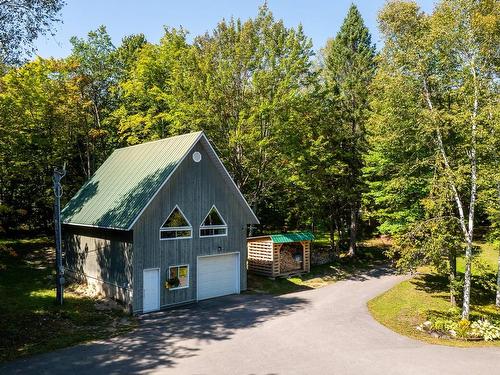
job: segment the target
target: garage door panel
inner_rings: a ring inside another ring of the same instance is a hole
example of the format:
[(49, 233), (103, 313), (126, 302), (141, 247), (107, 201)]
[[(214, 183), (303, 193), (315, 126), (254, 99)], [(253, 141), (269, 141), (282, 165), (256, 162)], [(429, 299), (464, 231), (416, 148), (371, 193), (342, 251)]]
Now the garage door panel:
[(202, 271), (204, 275), (211, 276), (216, 276), (220, 274), (228, 275), (227, 270), (235, 268), (235, 262), (230, 263), (224, 266), (217, 266), (209, 264), (203, 264), (203, 266), (206, 269)]
[(230, 289), (231, 287), (231, 291), (235, 290), (236, 286), (235, 287), (236, 281), (234, 278), (235, 277), (221, 277), (217, 279), (207, 280), (205, 280), (205, 282), (214, 283), (215, 281), (218, 285), (223, 286), (229, 286)]
[(201, 257), (198, 258), (198, 284), (198, 300), (206, 299), (225, 295), (239, 293), (239, 254), (222, 254), (217, 256)]
[(234, 260), (234, 256), (228, 255), (230, 256), (221, 256), (201, 257), (203, 264), (209, 266), (211, 271), (222, 271), (226, 269), (229, 267), (233, 266)]

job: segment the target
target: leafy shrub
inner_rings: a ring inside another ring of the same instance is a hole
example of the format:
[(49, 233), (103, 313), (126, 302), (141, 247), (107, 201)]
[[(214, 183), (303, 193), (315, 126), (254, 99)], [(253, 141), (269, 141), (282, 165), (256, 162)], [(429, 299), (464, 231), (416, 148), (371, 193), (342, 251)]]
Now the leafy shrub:
[(497, 322), (492, 322), (486, 319), (480, 319), (474, 322), (464, 319), (459, 319), (461, 320), (439, 317), (427, 321), (417, 327), (418, 330), (430, 333), (437, 332), (441, 334), (464, 339), (480, 338), (487, 341), (496, 340), (500, 339), (500, 324)]
[(461, 319), (456, 325), (454, 330), (456, 334), (457, 337), (462, 338), (466, 338), (471, 336), (471, 323), (469, 320), (465, 319)]
[(485, 319), (483, 320), (479, 320), (472, 323), (471, 327), (475, 332), (477, 336), (482, 337), (486, 341), (490, 341), (500, 339), (500, 328), (496, 325)]
[(437, 318), (435, 321), (431, 322), (431, 329), (441, 332), (449, 332), (456, 329), (456, 323), (448, 319), (441, 318)]

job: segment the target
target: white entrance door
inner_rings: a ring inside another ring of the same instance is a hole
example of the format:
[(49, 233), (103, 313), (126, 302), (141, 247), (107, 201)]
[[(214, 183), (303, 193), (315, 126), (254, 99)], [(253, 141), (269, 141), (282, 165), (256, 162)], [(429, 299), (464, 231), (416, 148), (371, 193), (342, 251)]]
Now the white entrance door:
[(158, 310), (160, 309), (160, 290), (159, 269), (155, 268), (156, 269), (143, 269), (143, 312), (148, 312)]
[(231, 254), (224, 254), (212, 256), (204, 256), (198, 257), (197, 278), (197, 299), (200, 300), (231, 294), (235, 294), (240, 292), (240, 274), (239, 253), (233, 253)]

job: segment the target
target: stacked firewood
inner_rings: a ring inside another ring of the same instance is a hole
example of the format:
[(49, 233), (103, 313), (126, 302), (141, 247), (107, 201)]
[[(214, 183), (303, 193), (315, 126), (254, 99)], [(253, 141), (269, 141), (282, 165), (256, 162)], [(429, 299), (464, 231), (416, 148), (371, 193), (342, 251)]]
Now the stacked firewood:
[(285, 249), (280, 252), (280, 273), (291, 272), (291, 271), (300, 270), (301, 268), (301, 262), (295, 259), (294, 255), (291, 254), (293, 254), (293, 250)]

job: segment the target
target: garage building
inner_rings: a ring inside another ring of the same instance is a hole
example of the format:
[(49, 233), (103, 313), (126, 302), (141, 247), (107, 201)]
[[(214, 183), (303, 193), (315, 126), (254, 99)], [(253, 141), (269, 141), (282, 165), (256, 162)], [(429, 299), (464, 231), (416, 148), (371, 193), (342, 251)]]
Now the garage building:
[(71, 276), (81, 280), (105, 295), (125, 302), (134, 313), (142, 313), (180, 304), (236, 293), (246, 289), (246, 264), (247, 256), (246, 237), (248, 224), (258, 224), (257, 219), (203, 132), (196, 132), (115, 150), (110, 156), (67, 204), (62, 212), (64, 248), (66, 272)]

